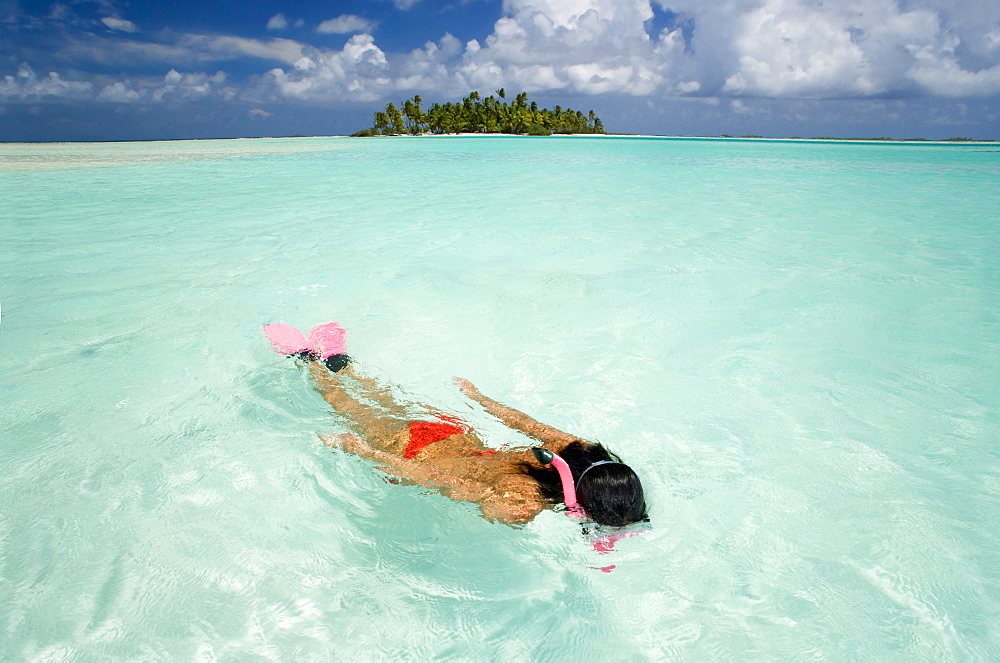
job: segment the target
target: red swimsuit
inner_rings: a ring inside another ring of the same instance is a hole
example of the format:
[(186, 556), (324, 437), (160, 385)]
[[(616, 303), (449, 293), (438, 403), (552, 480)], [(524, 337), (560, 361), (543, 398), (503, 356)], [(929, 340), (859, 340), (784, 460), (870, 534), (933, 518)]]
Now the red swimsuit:
[(466, 423), (456, 417), (442, 414), (433, 414), (441, 422), (425, 421), (409, 422), (409, 435), (410, 441), (404, 451), (403, 458), (412, 460), (424, 447), (448, 438), (454, 435), (471, 432), (472, 428)]

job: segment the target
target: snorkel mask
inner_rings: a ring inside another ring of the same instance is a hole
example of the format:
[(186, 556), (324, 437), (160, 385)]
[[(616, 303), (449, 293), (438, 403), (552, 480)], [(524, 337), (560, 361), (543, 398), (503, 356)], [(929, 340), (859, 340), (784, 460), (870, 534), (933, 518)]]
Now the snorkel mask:
[[(562, 486), (567, 515), (577, 520), (584, 520), (588, 517), (582, 506), (577, 502), (576, 487), (570, 467), (565, 460), (550, 450), (540, 447), (533, 447), (532, 452), (536, 460), (543, 465), (552, 465), (558, 472)], [(600, 554), (605, 554), (614, 550), (614, 543), (620, 540), (648, 532), (650, 528), (647, 522), (638, 522), (619, 528), (612, 528), (595, 523), (584, 528), (584, 532), (593, 546), (594, 550)], [(581, 480), (590, 469), (602, 464), (612, 463), (615, 461), (599, 461), (588, 466), (580, 476)]]

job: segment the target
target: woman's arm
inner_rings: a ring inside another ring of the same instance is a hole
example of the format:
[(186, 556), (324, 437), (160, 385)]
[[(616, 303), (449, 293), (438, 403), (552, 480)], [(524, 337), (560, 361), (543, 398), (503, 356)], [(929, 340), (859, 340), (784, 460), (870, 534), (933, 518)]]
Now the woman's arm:
[(491, 414), (499, 419), (510, 428), (520, 431), (542, 442), (550, 447), (552, 451), (559, 452), (565, 447), (579, 438), (550, 426), (541, 423), (524, 413), (504, 405), (485, 396), (470, 382), (462, 378), (454, 378), (463, 394), (478, 403)]

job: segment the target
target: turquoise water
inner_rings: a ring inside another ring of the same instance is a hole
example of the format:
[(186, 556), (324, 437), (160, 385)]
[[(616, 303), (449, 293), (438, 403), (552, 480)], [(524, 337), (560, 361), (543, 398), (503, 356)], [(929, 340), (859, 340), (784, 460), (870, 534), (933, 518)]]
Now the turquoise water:
[[(446, 138), (369, 140), (337, 138), (79, 145), (0, 145), (0, 432), (0, 659), (395, 660), (983, 660), (1000, 658), (1000, 470), (998, 404), (1000, 365), (1000, 154), (995, 147), (625, 139)], [(650, 497), (654, 533), (622, 542), (614, 554), (596, 556), (569, 519), (549, 511), (521, 530), (485, 522), (472, 507), (412, 486), (391, 485), (367, 462), (324, 447), (316, 435), (344, 429), (293, 364), (270, 351), (259, 325), (277, 320), (307, 327), (331, 320), (350, 329), (350, 349), (365, 369), (398, 386), (401, 397), (467, 418), (495, 445), (520, 440), (468, 404), (450, 382), (454, 374), (472, 379), (485, 393), (585, 438), (603, 441), (638, 468)]]

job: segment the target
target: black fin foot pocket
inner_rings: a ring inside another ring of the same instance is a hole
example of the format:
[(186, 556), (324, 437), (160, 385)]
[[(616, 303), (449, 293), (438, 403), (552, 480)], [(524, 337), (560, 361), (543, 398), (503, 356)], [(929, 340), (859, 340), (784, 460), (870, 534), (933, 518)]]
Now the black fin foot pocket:
[(336, 373), (343, 369), (351, 362), (351, 358), (345, 354), (335, 354), (324, 360), (325, 366), (331, 371)]

